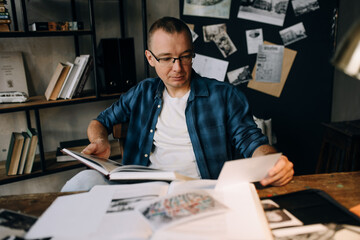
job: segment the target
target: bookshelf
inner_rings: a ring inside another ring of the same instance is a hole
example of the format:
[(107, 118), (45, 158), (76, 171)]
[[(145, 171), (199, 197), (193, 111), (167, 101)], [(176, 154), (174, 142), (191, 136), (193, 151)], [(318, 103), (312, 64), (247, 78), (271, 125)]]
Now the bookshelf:
[[(78, 104), (83, 104), (100, 101), (115, 99), (119, 97), (122, 93), (106, 94), (100, 94), (99, 80), (97, 77), (97, 59), (96, 38), (93, 0), (88, 0), (89, 25), (89, 29), (70, 31), (42, 31), (37, 32), (29, 31), (28, 26), (28, 18), (26, 8), (26, 0), (17, 1), (13, 0), (8, 0), (8, 4), (11, 5), (12, 13), (11, 13), (13, 24), (13, 31), (7, 32), (0, 32), (0, 38), (22, 38), (55, 37), (70, 37), (74, 39), (75, 52), (76, 56), (80, 55), (79, 36), (89, 36), (91, 39), (91, 51), (90, 55), (94, 58), (94, 66), (93, 70), (94, 82), (94, 89), (83, 97), (79, 98), (51, 101), (47, 101), (44, 96), (31, 96), (27, 102), (23, 103), (0, 104), (0, 114), (16, 112), (26, 112), (26, 117), (27, 127), (33, 127), (37, 129), (39, 141), (38, 143), (39, 153), (36, 157), (32, 173), (12, 176), (7, 176), (5, 172), (5, 161), (0, 164), (0, 184), (5, 184), (13, 182), (20, 181), (49, 174), (68, 170), (85, 166), (77, 162), (56, 163), (56, 159), (55, 152), (45, 152), (43, 142), (44, 141), (41, 130), (40, 111), (41, 109)], [(71, 6), (72, 21), (78, 21), (75, 0), (67, 0)], [(32, 126), (31, 116), (31, 112), (34, 112), (35, 126)], [(22, 17), (22, 30), (18, 24), (18, 17)], [(21, 16), (17, 16), (17, 12), (21, 12)], [(47, 2), (43, 4), (52, 4)], [(121, 6), (121, 1), (118, 2)]]

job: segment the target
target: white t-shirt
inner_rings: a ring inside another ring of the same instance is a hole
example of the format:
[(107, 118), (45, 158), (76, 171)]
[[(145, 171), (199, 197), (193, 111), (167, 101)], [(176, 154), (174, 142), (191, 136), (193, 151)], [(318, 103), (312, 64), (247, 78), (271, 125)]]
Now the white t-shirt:
[(155, 147), (154, 150), (150, 155), (151, 167), (177, 172), (184, 175), (195, 178), (200, 178), (200, 176), (193, 149), (186, 123), (185, 110), (190, 91), (180, 98), (172, 98), (165, 88), (163, 95), (163, 106), (157, 122), (153, 143)]

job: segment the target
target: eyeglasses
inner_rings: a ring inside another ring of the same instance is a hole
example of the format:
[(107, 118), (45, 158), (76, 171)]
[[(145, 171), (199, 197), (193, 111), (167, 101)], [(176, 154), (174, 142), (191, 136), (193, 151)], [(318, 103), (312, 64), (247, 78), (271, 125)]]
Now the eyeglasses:
[(151, 50), (148, 50), (162, 67), (172, 67), (176, 60), (180, 60), (178, 61), (183, 65), (191, 65), (193, 61), (194, 56), (195, 58), (195, 53), (193, 53), (175, 58), (171, 57), (157, 58)]

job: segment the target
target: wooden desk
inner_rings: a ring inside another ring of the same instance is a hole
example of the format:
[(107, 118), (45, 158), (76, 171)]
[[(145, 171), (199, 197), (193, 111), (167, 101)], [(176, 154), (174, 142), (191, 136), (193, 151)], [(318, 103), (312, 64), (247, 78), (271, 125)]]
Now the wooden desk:
[[(358, 172), (337, 173), (329, 174), (321, 174), (297, 176), (287, 185), (283, 187), (269, 187), (257, 190), (260, 197), (266, 197), (270, 195), (277, 195), (313, 188), (323, 190), (348, 209), (360, 203), (360, 190), (359, 186), (360, 180), (360, 171)], [(39, 194), (32, 194), (20, 195), (4, 196), (0, 197), (0, 208), (5, 208), (36, 216), (40, 216), (51, 204), (57, 197), (73, 193), (43, 193)]]

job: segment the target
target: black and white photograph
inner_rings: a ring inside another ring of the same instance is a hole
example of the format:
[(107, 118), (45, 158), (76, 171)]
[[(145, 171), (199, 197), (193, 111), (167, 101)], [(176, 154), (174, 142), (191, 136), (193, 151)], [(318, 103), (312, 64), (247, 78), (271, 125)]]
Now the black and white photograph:
[(293, 0), (291, 1), (295, 16), (299, 16), (316, 10), (320, 8), (317, 0)]
[(265, 200), (261, 200), (261, 202), (262, 206), (265, 211), (268, 210), (279, 208), (279, 205), (272, 200), (270, 199), (263, 199)]
[(279, 33), (283, 42), (285, 46), (291, 44), (307, 37), (306, 32), (304, 26), (302, 22), (299, 23), (279, 31)]
[(214, 40), (215, 36), (216, 36), (223, 32), (226, 32), (226, 24), (222, 23), (224, 24), (219, 24), (209, 25), (203, 26), (203, 36), (204, 42), (210, 42)]
[(122, 198), (116, 199), (112, 199), (110, 204), (107, 210), (107, 213), (112, 213), (125, 211), (129, 211), (134, 210), (135, 206), (142, 201), (146, 201), (151, 200), (159, 196), (157, 195), (147, 195), (145, 196), (136, 197)]
[(252, 80), (252, 77), (250, 69), (248, 65), (243, 67), (242, 67), (229, 72), (227, 74), (228, 79), (230, 83), (236, 86), (237, 85), (248, 82), (248, 81)]
[(37, 218), (32, 216), (21, 214), (13, 211), (2, 209), (0, 211), (0, 239), (3, 239), (8, 236), (12, 236), (23, 237), (25, 234), (35, 222), (36, 222)]
[(284, 50), (284, 46), (280, 45), (266, 45), (264, 44), (259, 46), (257, 57), (256, 66), (255, 81), (262, 82), (279, 83), (281, 80), (282, 67)]
[(243, 19), (254, 21), (261, 22), (278, 26), (283, 26), (284, 21), (286, 14), (289, 0), (255, 0), (253, 1), (241, 1), (237, 17)]
[(326, 224), (322, 224), (313, 224), (295, 227), (287, 228), (276, 229), (272, 231), (276, 240), (303, 240), (314, 239), (333, 240), (338, 239), (355, 240), (360, 239), (360, 227), (358, 226), (343, 224), (336, 224), (332, 223)]
[(222, 54), (224, 58), (226, 58), (237, 51), (237, 49), (227, 33), (226, 32), (222, 32), (215, 36), (213, 40)]
[(263, 199), (265, 200), (261, 200), (261, 203), (263, 208), (270, 227), (272, 229), (294, 226), (299, 226), (303, 225), (303, 223), (287, 210), (282, 208), (276, 203), (270, 199)]
[(183, 14), (186, 15), (198, 16), (209, 17), (218, 18), (229, 19), (230, 15), (230, 12), (231, 0), (185, 0), (184, 3)]
[(263, 32), (261, 28), (257, 29), (246, 30), (245, 35), (246, 33), (246, 37), (248, 54), (254, 54), (258, 52), (258, 49), (259, 45), (263, 44)]

